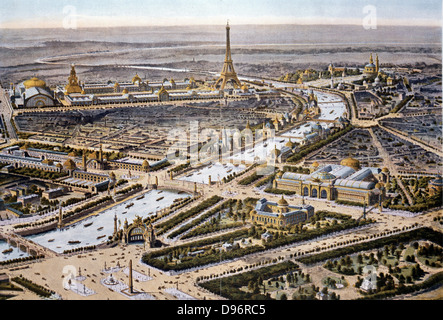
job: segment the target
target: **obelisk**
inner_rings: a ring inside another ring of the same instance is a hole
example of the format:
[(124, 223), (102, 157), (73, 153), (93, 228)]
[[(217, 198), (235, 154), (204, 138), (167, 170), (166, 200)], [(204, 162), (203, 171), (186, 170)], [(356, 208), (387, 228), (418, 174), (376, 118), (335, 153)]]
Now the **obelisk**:
[(133, 285), (132, 268), (132, 260), (129, 260), (129, 285), (130, 293), (133, 293)]

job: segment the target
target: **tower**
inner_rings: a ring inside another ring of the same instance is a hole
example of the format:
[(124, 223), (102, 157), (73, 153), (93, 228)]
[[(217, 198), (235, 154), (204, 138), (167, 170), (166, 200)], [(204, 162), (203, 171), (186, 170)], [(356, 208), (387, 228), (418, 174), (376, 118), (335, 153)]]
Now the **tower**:
[(376, 71), (378, 75), (379, 69), (379, 61), (378, 54), (376, 54)]
[(82, 166), (84, 171), (86, 172), (87, 170), (87, 159), (86, 152), (87, 151), (83, 150), (82, 159)]
[(118, 231), (117, 226), (117, 217), (115, 213), (114, 220), (114, 235), (118, 234), (117, 233), (117, 229)]
[(132, 259), (130, 259), (129, 262), (129, 287), (130, 293), (133, 293), (133, 285), (132, 268)]
[(76, 93), (80, 93), (83, 91), (82, 90), (78, 82), (78, 77), (77, 77), (74, 64), (72, 64), (71, 67), (70, 75), (68, 78), (68, 84), (65, 88), (67, 94)]
[(102, 163), (103, 161), (103, 153), (102, 144), (100, 141), (99, 150), (99, 162)]
[(58, 227), (60, 230), (63, 226), (63, 220), (62, 222), (63, 217), (63, 213), (62, 206), (59, 207), (58, 222)]
[(220, 91), (224, 89), (226, 84), (230, 81), (232, 82), (235, 88), (241, 87), (241, 84), (234, 69), (233, 63), (231, 55), (230, 42), (230, 27), (228, 22), (226, 26), (226, 51), (225, 58), (221, 74), (214, 86), (216, 88), (220, 87)]

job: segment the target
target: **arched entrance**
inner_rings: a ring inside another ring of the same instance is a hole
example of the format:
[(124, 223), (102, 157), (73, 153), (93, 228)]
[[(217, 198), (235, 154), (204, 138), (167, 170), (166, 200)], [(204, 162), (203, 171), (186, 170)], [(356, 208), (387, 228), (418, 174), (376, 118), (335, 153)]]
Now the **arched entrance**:
[(321, 190), (320, 194), (320, 198), (325, 199), (327, 199), (327, 191), (325, 190)]
[(309, 196), (309, 191), (308, 187), (304, 187), (303, 190), (303, 195), (305, 196)]
[(312, 189), (312, 192), (311, 197), (317, 198), (318, 197), (318, 193), (317, 189)]
[(138, 227), (134, 227), (136, 228), (132, 228), (128, 233), (128, 242), (144, 241), (144, 239), (143, 235), (145, 231), (144, 228)]
[(150, 223), (147, 225), (143, 222), (141, 216), (137, 216), (129, 227), (126, 220), (125, 222), (123, 232), (123, 239), (122, 239), (124, 243), (128, 243), (142, 241), (150, 247), (154, 247), (156, 241), (154, 227)]

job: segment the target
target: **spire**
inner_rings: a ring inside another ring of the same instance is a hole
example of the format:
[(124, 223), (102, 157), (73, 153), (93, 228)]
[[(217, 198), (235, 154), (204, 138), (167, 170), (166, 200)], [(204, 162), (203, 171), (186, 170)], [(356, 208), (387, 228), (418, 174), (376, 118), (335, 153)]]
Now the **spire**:
[(76, 76), (75, 66), (73, 63), (71, 66), (70, 76), (68, 78), (68, 85), (65, 87), (66, 93), (70, 94), (73, 93), (80, 93), (83, 91), (82, 90), (79, 84), (77, 74)]
[(369, 60), (370, 64), (373, 64), (373, 57), (371, 52), (370, 57), (370, 62)]
[(102, 144), (100, 140), (99, 149), (99, 158), (100, 164), (103, 160), (103, 153)]
[(378, 74), (379, 70), (379, 61), (378, 54), (376, 54), (376, 71)]
[(226, 30), (226, 49), (225, 62), (230, 61), (232, 61), (231, 55), (230, 44), (230, 31), (229, 20), (227, 21)]
[(220, 88), (222, 91), (227, 83), (227, 82), (231, 81), (235, 87), (241, 87), (241, 84), (236, 74), (232, 61), (230, 43), (230, 31), (229, 20), (226, 26), (226, 49), (225, 58), (221, 74), (214, 86), (216, 88)]

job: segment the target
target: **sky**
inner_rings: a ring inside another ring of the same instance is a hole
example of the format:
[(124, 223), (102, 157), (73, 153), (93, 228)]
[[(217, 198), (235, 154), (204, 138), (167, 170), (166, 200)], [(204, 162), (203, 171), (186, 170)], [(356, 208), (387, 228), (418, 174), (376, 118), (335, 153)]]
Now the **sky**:
[(196, 25), (218, 25), (225, 24), (228, 19), (233, 24), (365, 24), (392, 25), (441, 26), (442, 20), (442, 0), (302, 0), (165, 0), (9, 0), (2, 2), (0, 9), (0, 28), (75, 28), (94, 27)]

